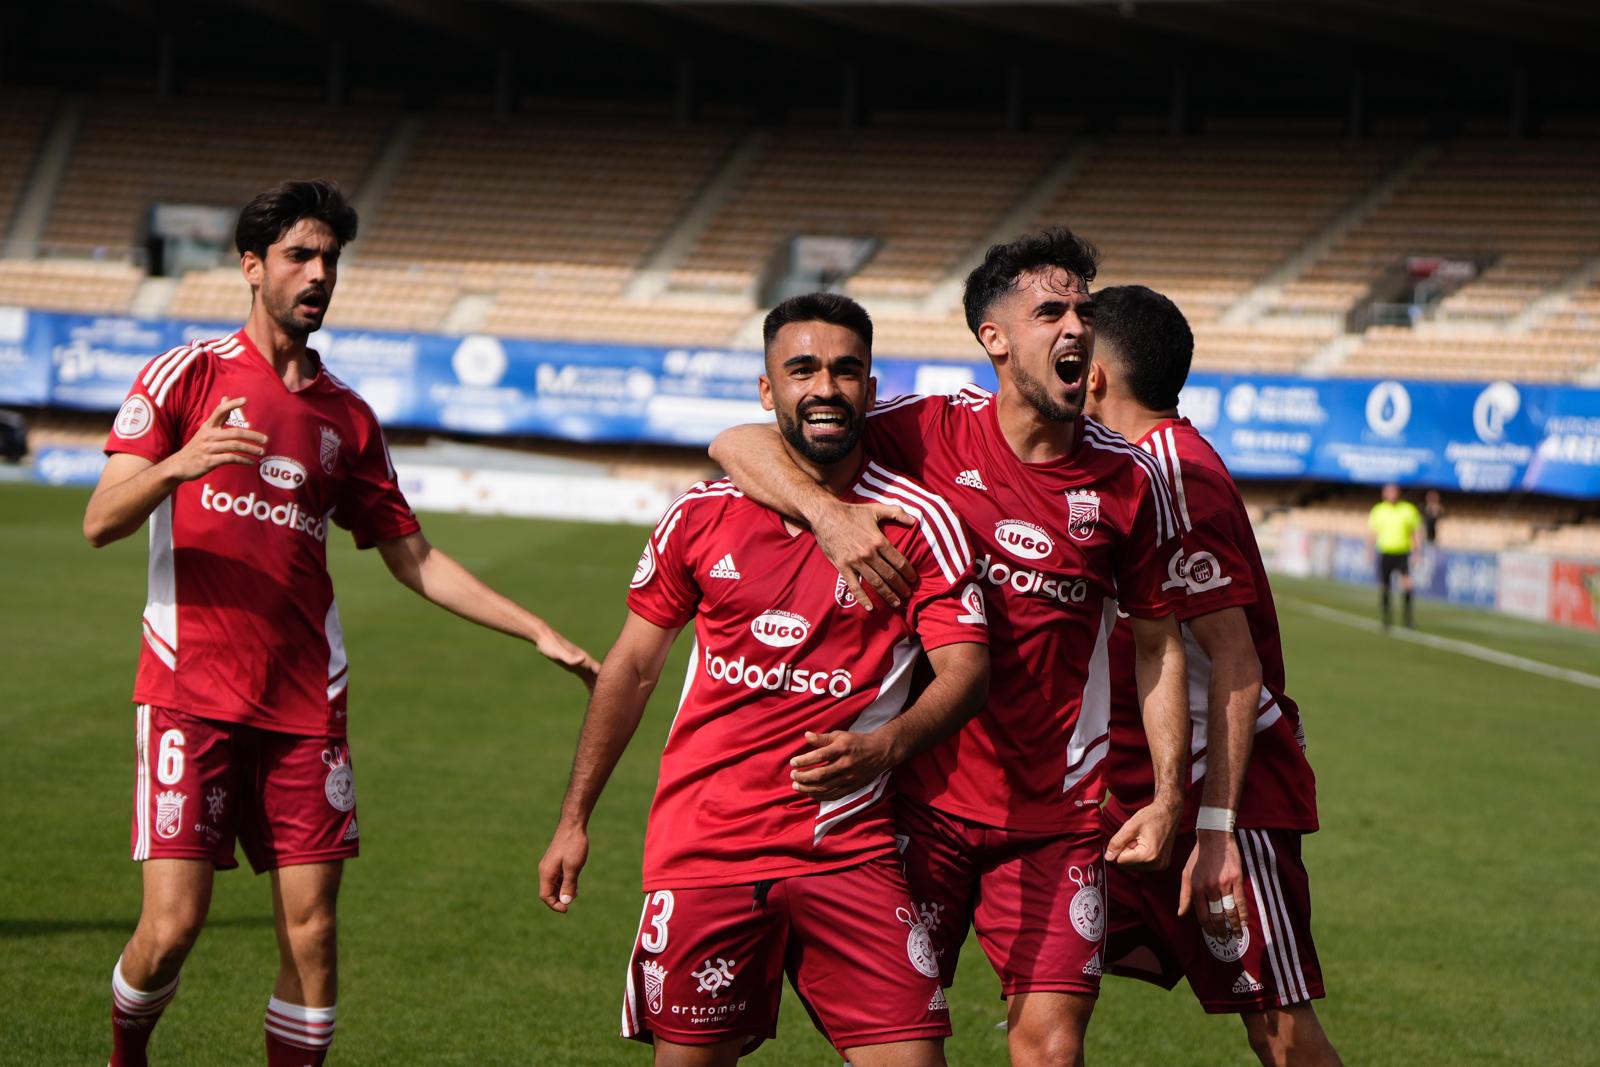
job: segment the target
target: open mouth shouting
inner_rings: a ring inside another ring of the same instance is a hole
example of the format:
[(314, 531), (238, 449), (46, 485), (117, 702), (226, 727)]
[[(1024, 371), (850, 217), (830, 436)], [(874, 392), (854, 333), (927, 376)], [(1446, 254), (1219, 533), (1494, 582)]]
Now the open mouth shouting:
[(324, 315), (328, 305), (328, 294), (322, 289), (313, 288), (304, 291), (298, 295), (296, 302), (296, 309), (299, 313), (308, 317), (319, 318)]
[(1057, 348), (1053, 355), (1053, 368), (1055, 373), (1067, 388), (1069, 393), (1076, 393), (1082, 385), (1085, 371), (1089, 361), (1088, 355), (1081, 349), (1075, 346)]
[(814, 437), (828, 438), (843, 436), (849, 432), (852, 412), (848, 405), (828, 403), (817, 403), (802, 410), (800, 417), (801, 422)]

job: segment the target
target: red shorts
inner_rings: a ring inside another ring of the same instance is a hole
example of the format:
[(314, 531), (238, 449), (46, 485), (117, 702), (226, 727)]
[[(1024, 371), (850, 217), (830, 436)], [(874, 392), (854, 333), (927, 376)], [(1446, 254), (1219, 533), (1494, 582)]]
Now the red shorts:
[(1099, 832), (1056, 834), (995, 828), (972, 822), (901, 796), (895, 798), (896, 831), (907, 839), (903, 850), (907, 879), (931, 934), (945, 986), (951, 984), (969, 923), (1001, 981), (1002, 996), (1031, 992), (1062, 992), (1096, 996), (1100, 987), (1105, 926), (1104, 885), (1104, 836)]
[(675, 1044), (708, 1045), (744, 1036), (746, 1054), (775, 1034), (785, 971), (820, 1032), (842, 1053), (849, 1048), (920, 1039), (941, 1039), (950, 1035), (949, 1015), (925, 927), (917, 920), (904, 879), (892, 857), (886, 856), (846, 869), (743, 885), (648, 891), (629, 969), (622, 1015), (622, 1036), (649, 1042), (656, 1036)]
[(256, 873), (287, 866), (352, 858), (359, 853), (353, 774), (346, 739), (295, 735), (202, 718), (170, 709), (141, 705), (136, 708), (136, 766), (131, 849), (134, 861), (156, 858), (209, 859), (219, 870), (238, 867), (233, 845), (237, 837)]
[(1207, 1013), (1250, 1013), (1299, 1004), (1324, 996), (1321, 972), (1311, 933), (1309, 880), (1301, 859), (1301, 832), (1239, 828), (1236, 835), (1247, 883), (1246, 918), (1244, 934), (1221, 941), (1203, 933), (1193, 911), (1206, 902), (1194, 902), (1188, 915), (1177, 916), (1183, 867), (1196, 842), (1193, 832), (1178, 836), (1171, 866), (1163, 872), (1131, 873), (1112, 866), (1109, 872), (1110, 927), (1107, 942), (1108, 969), (1114, 974), (1141, 979), (1171, 989), (1184, 976)]

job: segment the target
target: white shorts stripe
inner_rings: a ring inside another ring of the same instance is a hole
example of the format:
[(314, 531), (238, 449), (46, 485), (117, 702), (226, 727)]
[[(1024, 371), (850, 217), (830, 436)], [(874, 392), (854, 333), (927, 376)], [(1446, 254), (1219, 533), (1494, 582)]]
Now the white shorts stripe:
[(150, 845), (149, 809), (150, 805), (148, 756), (148, 746), (150, 723), (150, 706), (138, 705), (136, 709), (136, 728), (135, 732), (136, 754), (135, 822), (136, 832), (133, 860), (140, 861), (147, 859)]
[(1271, 893), (1275, 896), (1279, 921), (1283, 934), (1280, 945), (1285, 947), (1290, 967), (1291, 988), (1288, 992), (1293, 995), (1297, 994), (1289, 1003), (1309, 1000), (1310, 996), (1299, 954), (1296, 934), (1290, 917), (1278, 872), (1276, 853), (1270, 837), (1265, 831), (1253, 830), (1251, 834), (1257, 838), (1258, 848), (1263, 849), (1270, 863)]
[(1241, 830), (1236, 836), (1255, 900), (1254, 913), (1251, 917), (1262, 937), (1266, 957), (1273, 974), (1274, 988), (1277, 992), (1280, 1005), (1284, 1003), (1285, 978), (1284, 971), (1271, 929), (1276, 921), (1275, 913), (1271, 912), (1263, 884), (1260, 868), (1249, 830)]
[(651, 900), (651, 894), (646, 893), (644, 900), (634, 942), (630, 945), (624, 999), (621, 1015), (621, 1036), (632, 1037), (641, 1032), (637, 1021), (639, 1016), (633, 966), (636, 952), (643, 929)]

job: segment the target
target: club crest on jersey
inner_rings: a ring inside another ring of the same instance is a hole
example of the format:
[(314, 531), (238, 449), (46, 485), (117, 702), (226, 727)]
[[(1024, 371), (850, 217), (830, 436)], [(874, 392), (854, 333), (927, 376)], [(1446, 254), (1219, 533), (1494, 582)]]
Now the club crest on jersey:
[(761, 642), (772, 647), (791, 647), (802, 643), (808, 636), (811, 624), (803, 616), (787, 611), (771, 609), (756, 617), (751, 624), (751, 633)]
[(322, 753), (322, 760), (329, 769), (324, 785), (325, 795), (329, 804), (338, 811), (347, 812), (353, 809), (356, 802), (353, 775), (346, 752), (336, 746)]
[(127, 397), (117, 414), (114, 424), (116, 434), (126, 440), (136, 439), (144, 435), (153, 426), (153, 411), (149, 402), (142, 396), (135, 395)]
[(963, 613), (957, 616), (956, 621), (960, 623), (987, 626), (985, 601), (981, 590), (976, 583), (969, 582), (961, 594), (961, 603), (964, 609)]
[(1247, 925), (1238, 936), (1230, 932), (1226, 938), (1216, 938), (1202, 929), (1201, 934), (1208, 950), (1215, 958), (1223, 962), (1233, 962), (1239, 960), (1249, 947), (1250, 939), (1249, 927)]
[(647, 584), (653, 577), (656, 570), (656, 555), (651, 541), (647, 538), (645, 546), (637, 562), (633, 576), (630, 582), (630, 588), (637, 589)]
[(1053, 541), (1043, 529), (1032, 523), (1016, 519), (1008, 519), (995, 524), (995, 537), (1000, 546), (1016, 558), (1027, 560), (1044, 560), (1053, 553), (1054, 547)]
[(328, 475), (334, 473), (342, 443), (342, 439), (339, 434), (332, 426), (322, 425), (320, 429), (320, 440), (319, 455), (321, 466)]
[(838, 575), (836, 579), (834, 590), (834, 598), (837, 604), (842, 608), (848, 609), (854, 607), (858, 602), (857, 597), (849, 589), (842, 575)]
[(1067, 491), (1066, 495), (1068, 503), (1068, 531), (1073, 540), (1086, 541), (1090, 539), (1096, 527), (1100, 513), (1100, 498), (1098, 493), (1091, 489)]
[(737, 961), (718, 956), (714, 965), (710, 959), (706, 959), (701, 970), (690, 972), (697, 980), (697, 991), (716, 997), (731, 985), (735, 977), (734, 970)]
[(927, 926), (907, 908), (901, 907), (896, 909), (896, 917), (910, 927), (906, 947), (908, 958), (913, 966), (923, 975), (930, 978), (939, 978), (938, 963)]
[(1105, 910), (1103, 897), (1094, 868), (1085, 869), (1074, 865), (1068, 869), (1069, 879), (1079, 887), (1075, 893), (1069, 905), (1069, 914), (1075, 930), (1086, 940), (1097, 943), (1102, 940), (1105, 929)]
[(662, 1011), (664, 983), (669, 970), (653, 960), (645, 960), (640, 965), (643, 976), (647, 1008), (651, 1014), (658, 1014)]
[(176, 838), (181, 826), (183, 808), (187, 798), (184, 793), (173, 789), (156, 793), (156, 807), (155, 830), (158, 836), (165, 839)]

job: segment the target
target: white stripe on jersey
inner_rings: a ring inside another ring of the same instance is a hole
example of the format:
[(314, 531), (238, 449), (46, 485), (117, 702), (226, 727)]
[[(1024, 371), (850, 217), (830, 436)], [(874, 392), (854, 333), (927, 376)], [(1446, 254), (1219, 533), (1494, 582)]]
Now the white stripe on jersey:
[(1062, 793), (1068, 792), (1081, 783), (1103, 759), (1109, 747), (1110, 695), (1109, 640), (1117, 620), (1117, 604), (1113, 598), (1104, 598), (1102, 606), (1101, 621), (1089, 665), (1078, 716), (1066, 752), (1068, 771), (1063, 782)]
[(868, 418), (891, 412), (929, 398), (920, 394), (906, 394), (887, 401), (879, 402), (866, 413)]
[(726, 478), (711, 482), (699, 482), (683, 493), (672, 503), (659, 521), (653, 534), (658, 551), (665, 549), (668, 539), (682, 517), (685, 506), (690, 500), (719, 496), (729, 496), (740, 497), (745, 495), (734, 486), (730, 479)]
[(206, 350), (202, 346), (193, 349), (179, 360), (169, 365), (158, 379), (152, 390), (152, 399), (158, 407), (162, 406), (172, 387), (190, 365), (194, 363)]
[(174, 560), (172, 516), (172, 499), (169, 495), (152, 511), (149, 522), (149, 556), (147, 574), (147, 601), (143, 615), (143, 625), (149, 629), (145, 641), (167, 667), (175, 670), (175, 655), (178, 649), (178, 612)]
[(141, 383), (149, 390), (157, 377), (175, 361), (192, 350), (193, 344), (179, 346), (169, 350), (151, 361), (141, 379)]
[(1083, 422), (1086, 443), (1101, 450), (1119, 452), (1130, 456), (1142, 469), (1151, 485), (1151, 493), (1157, 517), (1157, 540), (1162, 543), (1176, 536), (1179, 531), (1169, 485), (1160, 465), (1150, 453), (1131, 445), (1123, 438), (1091, 419), (1085, 418)]
[(331, 599), (324, 621), (324, 633), (329, 651), (327, 697), (331, 701), (348, 687), (348, 664), (341, 622), (336, 601)]
[(918, 484), (891, 472), (870, 460), (854, 490), (870, 499), (902, 507), (918, 520), (920, 532), (932, 551), (947, 581), (954, 584), (972, 573), (972, 556), (961, 525), (947, 502)]
[(1184, 531), (1192, 530), (1193, 526), (1187, 507), (1186, 496), (1182, 477), (1181, 464), (1172, 428), (1168, 426), (1156, 434), (1153, 438), (1139, 446), (1155, 455), (1162, 464), (1175, 497)]
[[(890, 668), (886, 673), (876, 696), (847, 729), (853, 732), (869, 732), (887, 723), (902, 711), (909, 695), (912, 667), (920, 650), (920, 642), (912, 635), (898, 641), (892, 650)], [(820, 803), (815, 826), (813, 844), (817, 844), (833, 826), (871, 805), (885, 793), (890, 774), (886, 772), (847, 796)]]

